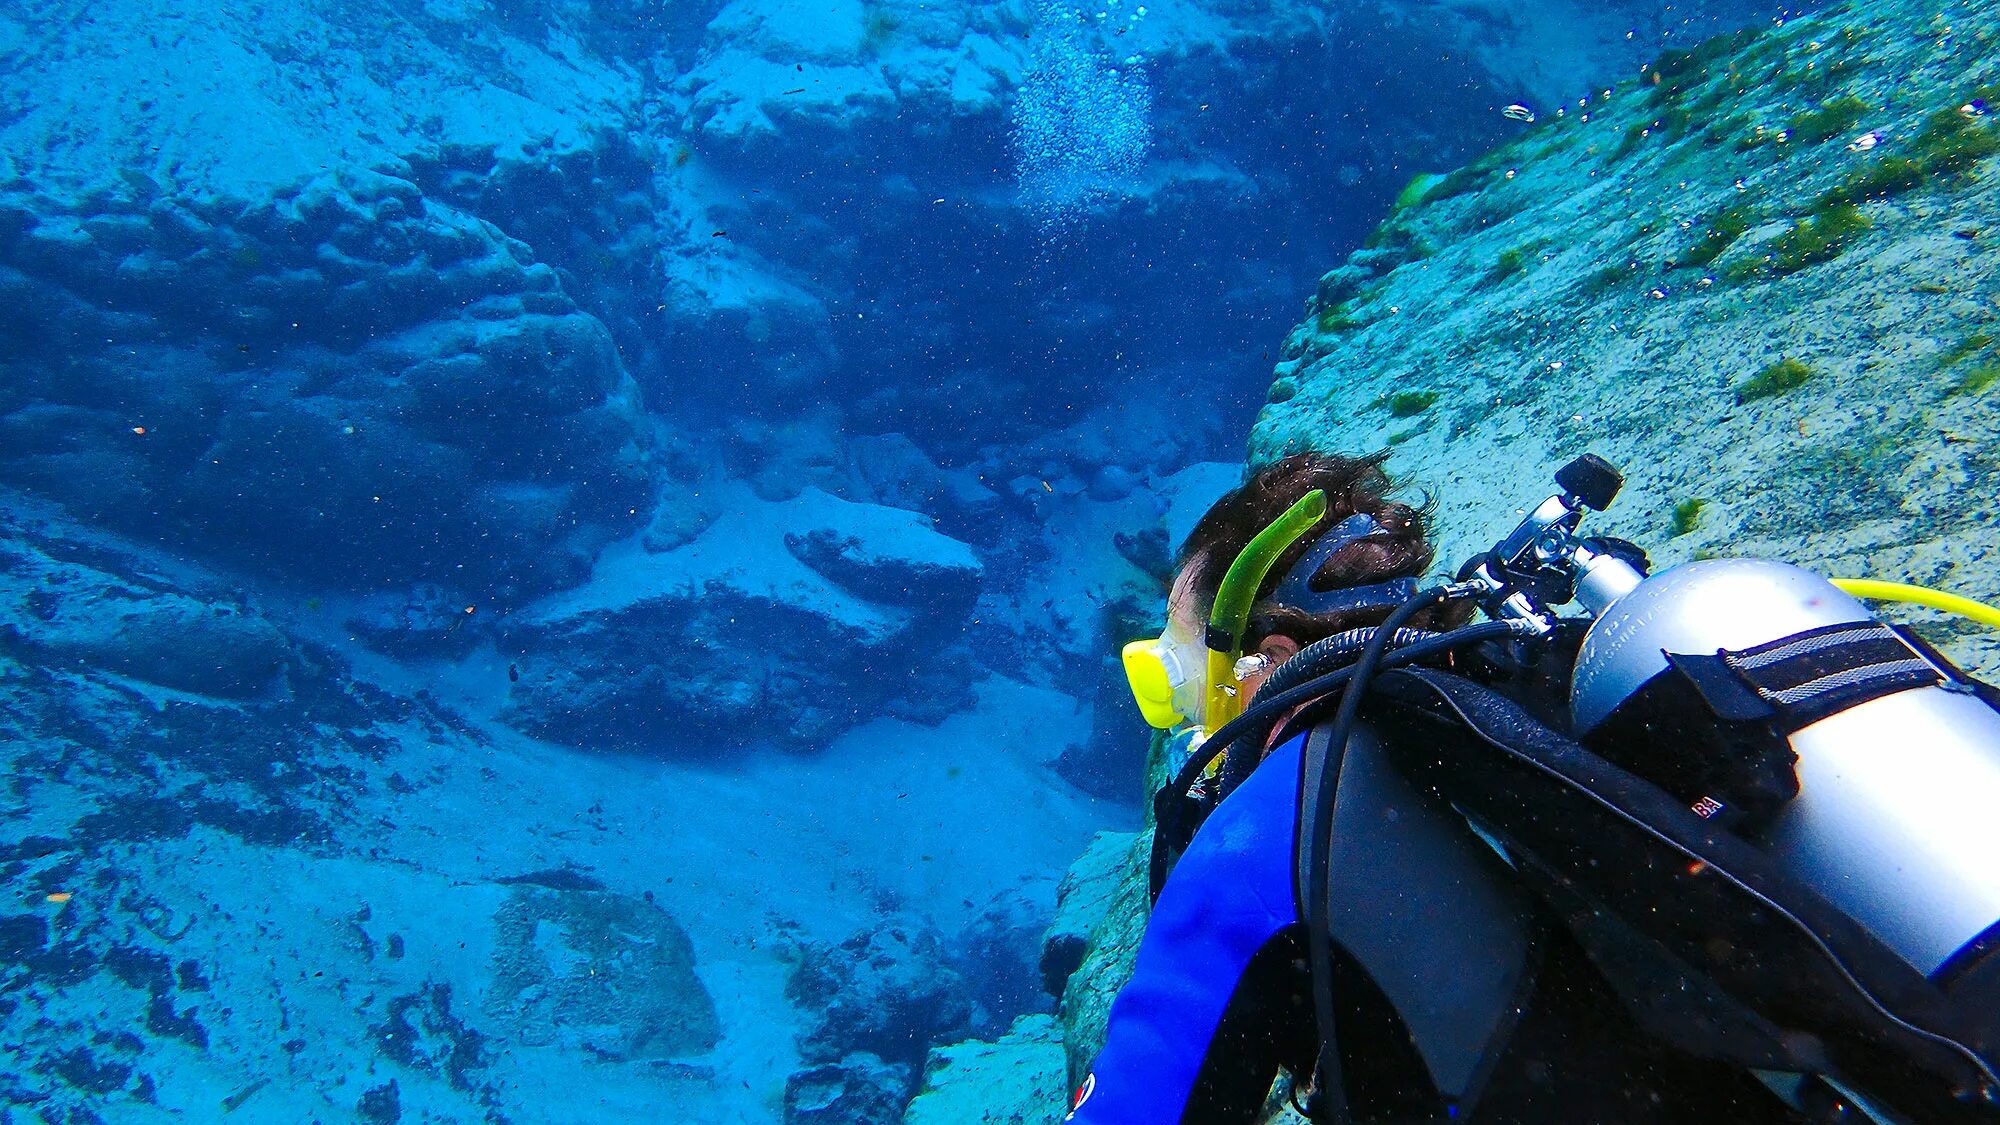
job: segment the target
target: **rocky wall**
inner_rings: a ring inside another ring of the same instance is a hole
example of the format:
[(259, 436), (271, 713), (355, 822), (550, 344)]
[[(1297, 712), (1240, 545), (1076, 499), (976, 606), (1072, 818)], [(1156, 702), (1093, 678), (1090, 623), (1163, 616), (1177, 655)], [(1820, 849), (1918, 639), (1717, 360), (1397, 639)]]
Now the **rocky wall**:
[[(1449, 176), (1419, 183), (1366, 247), (1323, 278), (1302, 322), (1288, 337), (1251, 447), (1254, 462), (1298, 448), (1393, 449), (1392, 471), (1435, 494), (1445, 563), (1489, 546), (1550, 488), (1549, 472), (1577, 454), (1593, 450), (1626, 469), (1626, 489), (1595, 527), (1642, 543), (1660, 564), (1713, 555), (1775, 556), (1833, 575), (1916, 581), (1993, 599), (2000, 404), (1993, 389), (1996, 272), (1985, 217), (1995, 211), (2000, 129), (1987, 105), (1998, 80), (1990, 26), (1910, 6), (1848, 6), (1675, 53)], [(1935, 616), (1920, 622), (1952, 655), (1991, 667), (2000, 649), (1972, 623)]]

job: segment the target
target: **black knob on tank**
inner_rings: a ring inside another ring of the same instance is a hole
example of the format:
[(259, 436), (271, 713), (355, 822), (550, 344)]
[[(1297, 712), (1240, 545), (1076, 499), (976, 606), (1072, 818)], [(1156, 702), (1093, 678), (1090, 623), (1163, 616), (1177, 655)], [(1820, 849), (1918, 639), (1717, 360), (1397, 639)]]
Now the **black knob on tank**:
[(1562, 467), (1555, 475), (1556, 482), (1568, 494), (1576, 497), (1588, 508), (1599, 511), (1606, 510), (1622, 486), (1622, 475), (1609, 462), (1594, 454), (1587, 453)]

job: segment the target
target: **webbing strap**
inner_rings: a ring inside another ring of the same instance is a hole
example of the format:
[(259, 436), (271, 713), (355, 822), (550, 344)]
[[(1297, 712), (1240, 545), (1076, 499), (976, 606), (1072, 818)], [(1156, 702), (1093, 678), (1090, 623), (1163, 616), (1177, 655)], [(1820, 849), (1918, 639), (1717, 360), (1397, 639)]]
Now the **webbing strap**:
[(1753, 669), (1765, 667), (1798, 656), (1811, 654), (1846, 643), (1851, 638), (1874, 631), (1873, 623), (1861, 622), (1834, 626), (1811, 634), (1801, 634), (1775, 641), (1756, 649), (1746, 650), (1731, 662), (1740, 668)]
[(1872, 620), (1821, 627), (1741, 651), (1722, 650), (1717, 657), (1760, 698), (1776, 710), (1784, 727), (1793, 731), (1836, 712), (1883, 695), (1943, 683), (1946, 676), (1892, 628)]
[(1760, 689), (1760, 694), (1779, 706), (1796, 706), (1828, 693), (1851, 690), (1877, 683), (1903, 679), (1907, 674), (1916, 673), (1918, 682), (1938, 682), (1928, 663), (1912, 658), (1836, 672), (1793, 687), (1780, 689)]

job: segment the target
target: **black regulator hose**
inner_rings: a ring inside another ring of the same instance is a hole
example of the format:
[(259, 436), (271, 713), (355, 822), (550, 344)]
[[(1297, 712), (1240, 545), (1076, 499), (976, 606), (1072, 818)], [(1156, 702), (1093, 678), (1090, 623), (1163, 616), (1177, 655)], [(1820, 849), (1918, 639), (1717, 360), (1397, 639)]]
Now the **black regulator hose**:
[[(1277, 694), (1308, 680), (1352, 663), (1356, 656), (1376, 634), (1375, 626), (1363, 626), (1329, 636), (1308, 645), (1277, 667), (1259, 689), (1259, 694)], [(1217, 797), (1225, 797), (1254, 772), (1259, 756), (1255, 754), (1232, 754), (1225, 757)], [(1252, 727), (1237, 741), (1261, 748), (1282, 716), (1275, 716)], [(1405, 628), (1397, 631), (1389, 643), (1399, 649), (1440, 634), (1428, 630)]]
[[(1237, 744), (1254, 726), (1271, 720), (1286, 710), (1319, 697), (1346, 683), (1353, 668), (1341, 667), (1291, 687), (1275, 688), (1267, 683), (1250, 708), (1220, 728), (1192, 752), (1193, 756), (1181, 767), (1170, 790), (1184, 794), (1216, 758)], [(1433, 635), (1387, 654), (1381, 663), (1388, 668), (1413, 663), (1448, 651), (1488, 641), (1516, 636), (1515, 627), (1505, 622), (1488, 621)]]
[[(1152, 850), (1150, 877), (1151, 894), (1156, 897), (1166, 877), (1169, 853), (1184, 844), (1183, 799), (1212, 762), (1257, 729), (1269, 730), (1289, 709), (1328, 694), (1347, 682), (1353, 667), (1341, 667), (1275, 692), (1268, 683), (1259, 691), (1256, 701), (1241, 715), (1222, 726), (1193, 752), (1170, 784), (1155, 795), (1155, 838)], [(1488, 621), (1441, 633), (1386, 654), (1382, 660), (1383, 666), (1398, 666), (1421, 661), (1448, 651), (1515, 635), (1514, 627), (1506, 622)]]
[[(1329, 636), (1306, 646), (1274, 670), (1260, 690), (1283, 691), (1305, 680), (1351, 663), (1356, 655), (1364, 649), (1377, 633), (1377, 627), (1365, 626)], [(1391, 648), (1399, 649), (1442, 634), (1429, 630), (1405, 628), (1396, 631), (1389, 643)]]
[[(1320, 1031), (1311, 1118), (1315, 1125), (1344, 1125), (1351, 1120), (1345, 1092), (1343, 1068), (1336, 1039), (1329, 901), (1317, 891), (1328, 884), (1333, 841), (1318, 834), (1307, 842), (1307, 873), (1305, 886), (1310, 889), (1306, 912), (1306, 935), (1316, 1023)], [(1327, 765), (1320, 771), (1307, 825), (1331, 825), (1341, 764), (1368, 684), (1380, 666), (1397, 630), (1418, 614), (1446, 601), (1450, 595), (1449, 587), (1439, 586), (1422, 591), (1395, 609), (1377, 630), (1351, 668), (1326, 748)]]

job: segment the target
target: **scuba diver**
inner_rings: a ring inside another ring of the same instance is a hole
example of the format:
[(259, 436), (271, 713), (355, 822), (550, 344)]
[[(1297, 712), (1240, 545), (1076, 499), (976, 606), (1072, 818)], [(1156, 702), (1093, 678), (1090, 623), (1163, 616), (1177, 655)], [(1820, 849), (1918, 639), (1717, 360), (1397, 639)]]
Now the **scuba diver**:
[[(1788, 564), (1748, 559), (1696, 561), (1653, 576), (1638, 546), (1578, 534), (1584, 511), (1608, 506), (1621, 481), (1609, 463), (1585, 455), (1556, 474), (1560, 490), (1448, 584), (1420, 585), (1433, 557), (1421, 509), (1392, 500), (1381, 456), (1297, 455), (1269, 465), (1212, 507), (1182, 545), (1162, 637), (1125, 646), (1134, 697), (1155, 728), (1192, 727), (1184, 765), (1155, 799), (1152, 917), (1068, 1121), (1085, 1124), (1258, 1121), (1284, 1092), (1313, 1123), (2000, 1122), (2000, 693), (1968, 677), (1910, 632), (1881, 624), (1850, 593), (1924, 601), (2000, 626), (2000, 611), (1952, 595), (1883, 583), (1834, 583)], [(1559, 618), (1552, 609), (1574, 599), (1588, 615)]]

